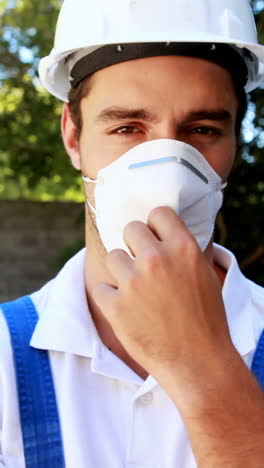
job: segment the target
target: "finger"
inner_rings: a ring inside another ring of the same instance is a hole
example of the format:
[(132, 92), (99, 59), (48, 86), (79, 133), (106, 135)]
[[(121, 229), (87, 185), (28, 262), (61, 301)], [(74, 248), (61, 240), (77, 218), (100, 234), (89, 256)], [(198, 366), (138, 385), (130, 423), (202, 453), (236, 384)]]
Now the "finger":
[(123, 278), (124, 279), (131, 275), (134, 267), (134, 262), (130, 256), (123, 250), (119, 249), (115, 249), (108, 254), (106, 258), (106, 265), (109, 271), (117, 281), (119, 285)]
[(98, 306), (102, 311), (107, 310), (111, 308), (111, 303), (114, 303), (115, 300), (117, 295), (117, 289), (109, 284), (101, 282), (101, 283), (96, 284), (92, 291), (92, 295), (94, 300)]
[(180, 218), (175, 212), (174, 210), (168, 207), (157, 207), (152, 210), (149, 216), (147, 221), (148, 225), (153, 232), (160, 240), (173, 239), (183, 236), (187, 235), (188, 237), (191, 236), (184, 223)]
[(124, 240), (132, 253), (135, 257), (140, 256), (147, 251), (157, 246), (158, 240), (155, 235), (147, 225), (141, 222), (137, 221), (133, 221), (126, 226), (124, 230)]

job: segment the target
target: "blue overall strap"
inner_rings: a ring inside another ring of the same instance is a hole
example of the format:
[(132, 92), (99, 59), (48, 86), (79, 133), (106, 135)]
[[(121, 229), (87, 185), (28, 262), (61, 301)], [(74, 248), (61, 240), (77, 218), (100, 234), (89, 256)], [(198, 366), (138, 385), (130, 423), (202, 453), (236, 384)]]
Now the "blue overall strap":
[(258, 342), (258, 344), (254, 355), (252, 364), (251, 369), (252, 372), (255, 376), (257, 380), (263, 391), (264, 391), (264, 331), (263, 331)]
[(24, 448), (24, 453), (26, 464), (26, 468), (65, 468), (60, 426), (52, 375), (47, 351), (35, 349), (29, 345), (38, 317), (33, 303), (30, 298), (27, 296), (17, 300), (7, 303), (1, 305), (1, 307), (9, 329), (13, 351), (13, 355), (16, 373), (18, 395), (20, 410), (20, 417)]

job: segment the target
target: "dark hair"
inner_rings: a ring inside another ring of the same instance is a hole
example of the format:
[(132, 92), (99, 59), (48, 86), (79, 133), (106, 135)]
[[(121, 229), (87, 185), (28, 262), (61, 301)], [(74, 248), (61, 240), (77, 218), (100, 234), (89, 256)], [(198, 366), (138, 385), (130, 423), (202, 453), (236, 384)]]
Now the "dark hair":
[[(71, 89), (68, 96), (71, 115), (73, 122), (76, 127), (76, 137), (77, 141), (80, 139), (83, 123), (81, 111), (81, 100), (88, 95), (91, 88), (91, 81), (93, 74), (80, 82), (76, 87)], [(238, 101), (238, 109), (236, 121), (235, 126), (235, 131), (238, 142), (240, 144), (242, 122), (245, 116), (247, 109), (248, 104), (247, 97), (246, 93), (243, 87), (239, 85), (233, 80), (237, 99)]]
[(236, 86), (234, 82), (235, 87), (236, 95), (238, 102), (238, 108), (236, 120), (235, 125), (235, 131), (238, 142), (239, 146), (240, 145), (242, 141), (242, 137), (241, 133), (242, 129), (242, 123), (247, 111), (248, 107), (248, 100), (247, 95), (244, 88)]
[(81, 109), (81, 103), (82, 99), (88, 95), (91, 87), (90, 85), (91, 77), (89, 76), (78, 84), (77, 88), (71, 88), (68, 97), (70, 110), (72, 119), (74, 124), (76, 128), (76, 138), (78, 142), (81, 135), (83, 124)]

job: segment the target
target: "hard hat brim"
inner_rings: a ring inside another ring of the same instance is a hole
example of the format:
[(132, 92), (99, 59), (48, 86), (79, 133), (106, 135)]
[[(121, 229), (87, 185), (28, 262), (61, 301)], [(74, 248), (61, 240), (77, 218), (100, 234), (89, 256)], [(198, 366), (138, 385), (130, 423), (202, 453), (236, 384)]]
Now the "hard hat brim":
[[(68, 102), (68, 94), (70, 90), (70, 76), (66, 59), (72, 54), (81, 49), (86, 49), (87, 54), (105, 45), (109, 45), (109, 41), (101, 44), (88, 44), (86, 46), (76, 43), (76, 47), (65, 51), (61, 51), (53, 49), (49, 56), (45, 57), (40, 61), (39, 68), (39, 73), (40, 79), (44, 87), (52, 94), (64, 102)], [(137, 39), (137, 43), (145, 43), (150, 42), (154, 43), (165, 42), (216, 43), (222, 43), (232, 45), (242, 49), (245, 48), (251, 52), (259, 60), (259, 70), (254, 79), (249, 81), (245, 87), (246, 92), (250, 92), (261, 84), (264, 79), (264, 46), (254, 43), (243, 42), (235, 39), (226, 41), (223, 37), (209, 34), (199, 34), (195, 33), (188, 36), (188, 41), (183, 35), (177, 35), (177, 39), (168, 37), (168, 34), (160, 33), (159, 35), (155, 34), (155, 40), (149, 37), (149, 34), (141, 34)], [(122, 43), (131, 43), (135, 41), (128, 38)], [(120, 41), (112, 39), (111, 44), (120, 44)]]

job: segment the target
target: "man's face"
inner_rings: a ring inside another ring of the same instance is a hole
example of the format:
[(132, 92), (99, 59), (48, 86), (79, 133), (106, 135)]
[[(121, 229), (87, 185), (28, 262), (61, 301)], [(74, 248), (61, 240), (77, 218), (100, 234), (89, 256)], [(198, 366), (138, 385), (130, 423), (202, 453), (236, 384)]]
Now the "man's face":
[(235, 124), (238, 105), (231, 76), (226, 70), (215, 64), (200, 59), (185, 57), (154, 57), (127, 62), (109, 67), (94, 74), (91, 80), (91, 90), (81, 103), (83, 127), (78, 147), (78, 157), (80, 161), (76, 165), (80, 165), (83, 174), (95, 179), (98, 171), (138, 144), (151, 140), (165, 138), (180, 140), (191, 145), (201, 152), (208, 162), (223, 179), (227, 178), (233, 163), (237, 144), (235, 133)]

